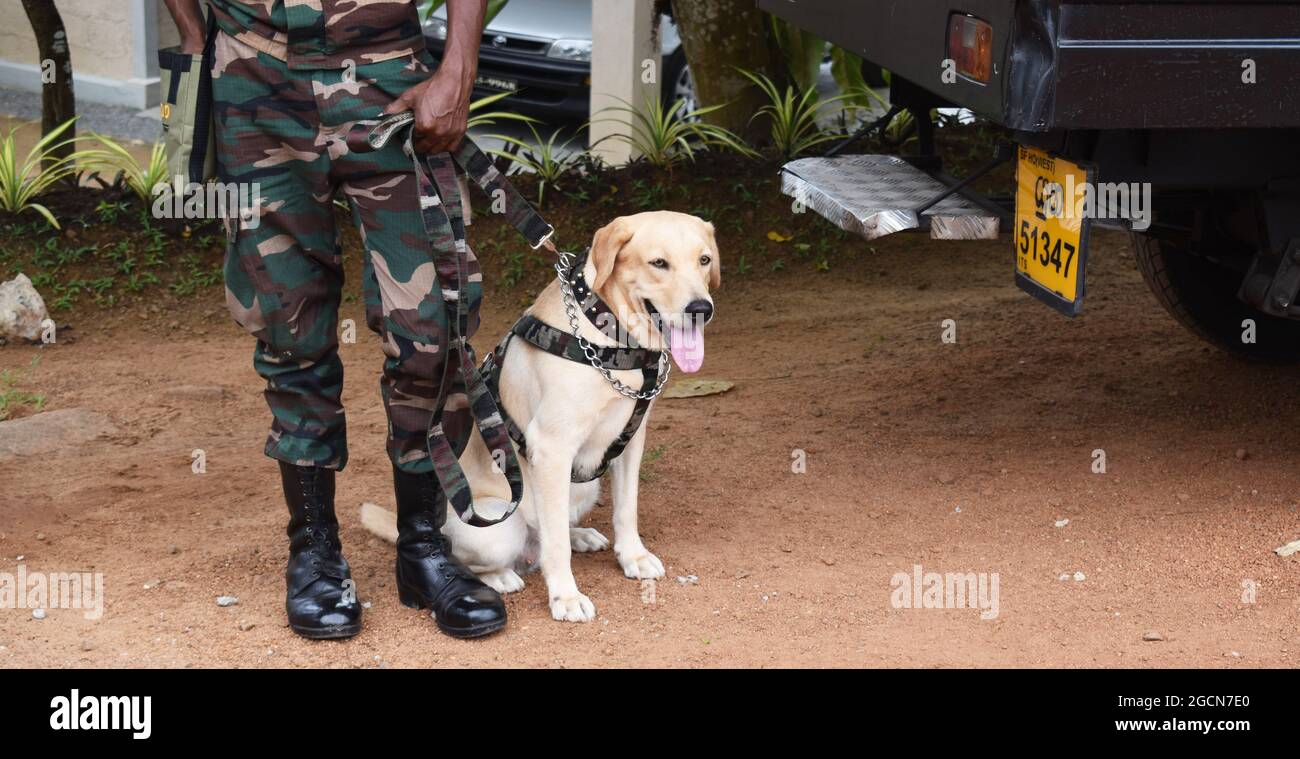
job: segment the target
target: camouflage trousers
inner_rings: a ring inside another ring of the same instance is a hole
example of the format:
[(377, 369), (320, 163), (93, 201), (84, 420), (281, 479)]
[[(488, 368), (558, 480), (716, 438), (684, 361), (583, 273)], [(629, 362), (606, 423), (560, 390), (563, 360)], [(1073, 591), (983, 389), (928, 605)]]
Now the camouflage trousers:
[[(370, 153), (350, 153), (345, 137), (357, 121), (373, 119), (402, 92), (429, 77), (431, 61), (426, 53), (336, 70), (290, 70), (286, 64), (220, 32), (216, 40), (213, 78), (219, 171), (223, 182), (260, 185), (256, 224), (231, 219), (225, 270), (228, 306), (236, 321), (257, 338), (253, 366), (267, 382), (265, 394), (274, 419), (265, 451), (273, 459), (342, 470), (347, 460), (346, 425), (341, 399), (344, 371), (339, 355), (338, 315), (343, 277), (340, 244), (332, 202), (340, 189), (361, 235), (365, 258), (363, 287), (367, 325), (381, 335), (385, 358), (380, 390), (388, 419), (388, 454), (397, 467), (412, 473), (433, 471), (426, 440), (444, 373), (457, 354), (448, 350), (448, 317), (423, 223), (413, 165), (397, 143)], [(473, 424), (463, 386), (447, 387), (443, 427), (449, 438), (465, 438)], [(463, 295), (470, 309), (467, 338), (477, 328), (481, 285), (476, 259), (468, 252), (471, 283)]]

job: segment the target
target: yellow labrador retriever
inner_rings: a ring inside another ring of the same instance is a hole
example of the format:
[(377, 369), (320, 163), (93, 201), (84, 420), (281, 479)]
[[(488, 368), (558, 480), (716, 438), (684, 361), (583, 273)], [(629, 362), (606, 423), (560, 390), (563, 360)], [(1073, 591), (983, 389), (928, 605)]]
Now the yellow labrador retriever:
[[(571, 569), (571, 551), (600, 551), (609, 547), (609, 540), (595, 529), (576, 526), (599, 497), (599, 480), (579, 484), (571, 483), (571, 472), (596, 472), (612, 442), (624, 431), (636, 401), (620, 393), (594, 366), (552, 355), (522, 340), (512, 340), (500, 368), (499, 386), (502, 408), (524, 433), (527, 456), (519, 456), (526, 491), (518, 509), (510, 518), (489, 527), (472, 527), (451, 516), (444, 527), (455, 555), (498, 592), (509, 593), (525, 587), (521, 575), (539, 566), (547, 585), (551, 612), (556, 620), (584, 622), (595, 618), (595, 606), (578, 588)], [(582, 276), (639, 346), (654, 349), (669, 348), (674, 362), (683, 372), (698, 372), (704, 357), (702, 327), (714, 314), (710, 291), (720, 283), (719, 254), (712, 225), (691, 215), (660, 211), (621, 217), (596, 232)], [(657, 578), (664, 574), (663, 562), (646, 548), (638, 532), (638, 484), (649, 414), (648, 409), (638, 430), (610, 465), (615, 555), (627, 578)], [(510, 501), (508, 484), (478, 434), (472, 435), (460, 462), (474, 494), (474, 511), (490, 518), (502, 514)], [(571, 331), (564, 295), (557, 279), (543, 291), (527, 313), (566, 334)], [(391, 541), (396, 538), (393, 514), (367, 504), (362, 510), (363, 525)], [(614, 346), (620, 342), (583, 315), (578, 316), (579, 333), (595, 346)], [(633, 389), (642, 387), (641, 370), (611, 371), (612, 377)]]

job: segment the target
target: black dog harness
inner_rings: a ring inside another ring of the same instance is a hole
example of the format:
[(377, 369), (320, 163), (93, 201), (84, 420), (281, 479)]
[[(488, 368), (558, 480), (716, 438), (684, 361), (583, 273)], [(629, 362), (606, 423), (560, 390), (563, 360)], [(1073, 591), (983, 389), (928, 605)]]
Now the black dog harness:
[(635, 436), (654, 397), (654, 392), (658, 386), (662, 352), (642, 348), (618, 322), (611, 309), (589, 286), (582, 273), (587, 257), (586, 251), (569, 266), (567, 280), (577, 305), (585, 317), (606, 334), (613, 333), (628, 346), (600, 346), (588, 343), (585, 348), (573, 334), (549, 325), (527, 313), (517, 321), (491, 354), (483, 361), (480, 371), (499, 409), (509, 435), (523, 455), (527, 455), (525, 434), (509, 416), (500, 401), (499, 380), (507, 349), (516, 337), (547, 353), (582, 364), (602, 367), (608, 371), (624, 371), (638, 369), (642, 372), (642, 385), (628, 422), (606, 451), (600, 464), (593, 473), (580, 472), (576, 467), (571, 473), (571, 482), (584, 483), (598, 479), (606, 472), (610, 463), (621, 455), (629, 441)]

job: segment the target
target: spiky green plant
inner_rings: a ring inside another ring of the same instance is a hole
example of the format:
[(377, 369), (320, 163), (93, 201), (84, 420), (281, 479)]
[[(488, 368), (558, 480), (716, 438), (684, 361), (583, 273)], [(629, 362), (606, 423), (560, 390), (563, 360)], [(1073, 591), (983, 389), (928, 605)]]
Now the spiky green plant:
[(472, 102), (469, 108), (470, 114), (468, 122), (468, 128), (482, 127), (495, 124), (497, 120), (509, 120), (527, 123), (537, 123), (536, 119), (520, 114), (507, 111), (492, 111), (481, 113), (475, 112), (494, 104), (516, 93), (510, 92), (501, 92), (478, 99)]
[(736, 69), (763, 91), (769, 102), (754, 115), (754, 119), (765, 116), (769, 120), (772, 145), (785, 159), (791, 159), (822, 143), (839, 138), (838, 134), (821, 129), (817, 123), (818, 112), (825, 106), (845, 100), (848, 96), (843, 94), (828, 98), (820, 98), (815, 88), (800, 92), (793, 86), (787, 86), (783, 91), (765, 75), (741, 69)]
[(489, 150), (488, 152), (505, 158), (513, 163), (519, 170), (532, 172), (538, 176), (538, 205), (544, 205), (544, 195), (548, 186), (557, 187), (560, 180), (573, 170), (580, 154), (567, 150), (577, 136), (573, 135), (560, 142), (560, 135), (564, 128), (557, 128), (545, 141), (539, 134), (534, 125), (528, 124), (534, 140), (530, 142), (512, 136), (502, 135), (490, 135), (514, 147), (514, 150)]
[(776, 16), (769, 16), (772, 33), (785, 60), (790, 77), (801, 91), (815, 88), (821, 65), (826, 55), (827, 41), (814, 33), (799, 28)]
[[(743, 139), (726, 128), (704, 122), (701, 117), (726, 106), (722, 104), (685, 111), (685, 101), (680, 99), (666, 107), (658, 93), (653, 93), (641, 109), (621, 99), (622, 106), (611, 106), (604, 109), (631, 115), (631, 133), (614, 133), (592, 144), (592, 148), (605, 138), (628, 144), (651, 164), (659, 168), (668, 168), (682, 160), (693, 160), (697, 150), (713, 147), (722, 147), (752, 158), (757, 154), (744, 143)], [(594, 119), (592, 123), (622, 119)]]
[(153, 144), (147, 163), (141, 163), (123, 145), (105, 136), (96, 134), (92, 137), (103, 145), (108, 156), (104, 167), (118, 170), (113, 183), (123, 182), (143, 203), (149, 203), (153, 198), (155, 186), (166, 185), (170, 178), (168, 174), (167, 159), (164, 144), (160, 141)]
[(73, 125), (75, 117), (58, 126), (42, 137), (23, 158), (19, 158), (15, 135), (20, 127), (11, 128), (0, 141), (0, 211), (18, 214), (29, 210), (38, 213), (55, 229), (60, 229), (58, 221), (46, 206), (36, 201), (39, 196), (58, 183), (77, 176), (80, 162), (97, 165), (106, 157), (102, 150), (76, 150), (59, 157), (56, 152), (75, 143), (75, 139), (59, 140), (60, 136)]
[[(848, 100), (854, 108), (865, 112), (862, 121), (871, 121), (890, 108), (889, 102), (865, 84), (845, 91)], [(911, 109), (904, 109), (896, 115), (884, 129), (881, 135), (885, 141), (896, 146), (903, 144), (911, 139), (910, 133), (914, 128), (915, 120)]]
[(804, 91), (815, 88), (824, 62), (829, 59), (831, 73), (840, 91), (846, 94), (850, 103), (867, 109), (872, 106), (868, 94), (862, 91), (869, 88), (863, 73), (865, 64), (862, 58), (842, 47), (829, 43), (820, 36), (794, 26), (781, 18), (770, 16), (772, 35), (781, 51), (791, 78), (798, 89)]
[[(421, 23), (424, 23), (431, 15), (434, 12), (445, 4), (445, 0), (418, 0), (417, 5), (417, 10)], [(485, 24), (491, 22), (500, 11), (507, 4), (508, 0), (488, 0), (485, 16)]]

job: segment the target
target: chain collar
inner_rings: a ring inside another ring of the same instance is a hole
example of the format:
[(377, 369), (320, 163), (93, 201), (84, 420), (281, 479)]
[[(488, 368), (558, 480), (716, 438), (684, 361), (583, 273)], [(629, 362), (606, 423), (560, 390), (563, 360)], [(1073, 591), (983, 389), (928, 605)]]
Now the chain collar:
[(654, 388), (648, 391), (639, 391), (619, 381), (601, 361), (597, 349), (580, 332), (580, 320), (578, 306), (571, 282), (571, 276), (578, 261), (572, 254), (556, 250), (557, 261), (554, 265), (562, 294), (562, 298), (572, 333), (592, 367), (602, 374), (606, 381), (622, 396), (636, 400), (650, 400), (656, 398), (662, 391), (671, 372), (670, 353), (666, 346), (660, 353), (660, 363), (657, 381)]

